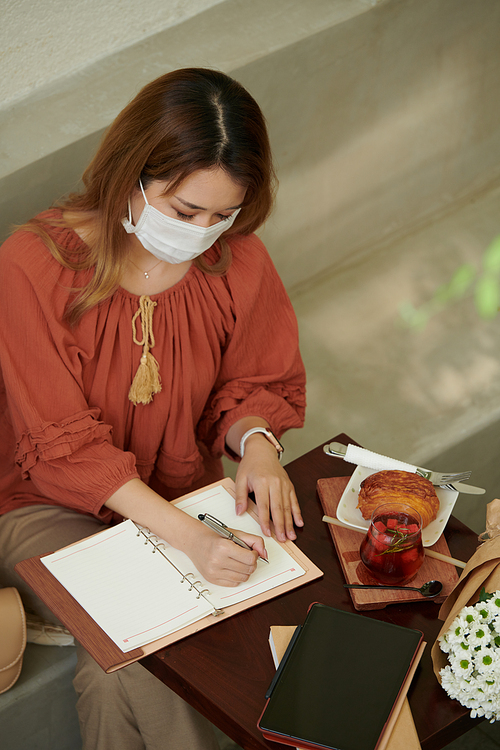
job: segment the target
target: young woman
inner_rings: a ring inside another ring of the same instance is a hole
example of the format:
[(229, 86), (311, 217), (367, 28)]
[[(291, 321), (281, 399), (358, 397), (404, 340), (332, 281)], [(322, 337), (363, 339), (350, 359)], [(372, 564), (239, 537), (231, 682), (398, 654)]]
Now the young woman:
[[(239, 532), (251, 551), (230, 543), (167, 501), (222, 477), (221, 454), (240, 460), (236, 479), (238, 511), (246, 509), (249, 491), (254, 491), (263, 536), (269, 535), (271, 518), (279, 540), (295, 539), (294, 525), (303, 524), (294, 490), (281, 464), (278, 437), (288, 428), (302, 426), (305, 403), (305, 383), (293, 310), (266, 250), (253, 232), (266, 220), (273, 203), (273, 171), (266, 126), (258, 105), (240, 84), (218, 71), (185, 68), (168, 74), (147, 85), (114, 121), (84, 176), (84, 190), (18, 229), (0, 249), (0, 366), (0, 544), (2, 563), (0, 585), (16, 585), (23, 593), (27, 609), (55, 619), (12, 572), (16, 561), (78, 540), (123, 517), (132, 518), (187, 553), (208, 581), (233, 587), (253, 574), (258, 555), (266, 556), (264, 539)], [(81, 649), (76, 685), (85, 748), (209, 748), (208, 729), (189, 707), (138, 665), (104, 676)]]

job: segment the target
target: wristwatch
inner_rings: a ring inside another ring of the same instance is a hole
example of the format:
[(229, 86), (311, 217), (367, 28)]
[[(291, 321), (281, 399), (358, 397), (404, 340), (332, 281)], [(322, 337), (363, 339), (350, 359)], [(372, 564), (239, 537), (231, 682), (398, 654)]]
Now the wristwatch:
[(248, 437), (253, 434), (258, 433), (262, 433), (269, 441), (275, 448), (278, 454), (278, 458), (281, 462), (284, 451), (283, 446), (276, 437), (270, 429), (265, 427), (256, 427), (248, 430), (242, 437), (240, 443), (240, 455), (242, 459), (244, 453), (244, 449), (245, 443)]

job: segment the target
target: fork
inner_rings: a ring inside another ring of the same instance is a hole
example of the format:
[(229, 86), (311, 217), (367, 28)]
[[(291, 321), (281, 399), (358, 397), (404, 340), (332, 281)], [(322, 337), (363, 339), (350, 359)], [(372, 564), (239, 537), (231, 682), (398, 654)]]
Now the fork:
[(323, 446), (324, 453), (342, 458), (348, 462), (379, 470), (391, 468), (416, 473), (430, 481), (435, 486), (447, 487), (454, 482), (462, 481), (469, 478), (472, 472), (471, 471), (452, 473), (443, 473), (432, 471), (396, 460), (367, 450), (351, 444), (347, 446), (334, 442)]
[(434, 485), (440, 486), (449, 489), (455, 489), (452, 485), (452, 483), (468, 479), (471, 475), (472, 471), (468, 471), (459, 473), (444, 473), (434, 472), (416, 467), (417, 469), (415, 473), (429, 480)]

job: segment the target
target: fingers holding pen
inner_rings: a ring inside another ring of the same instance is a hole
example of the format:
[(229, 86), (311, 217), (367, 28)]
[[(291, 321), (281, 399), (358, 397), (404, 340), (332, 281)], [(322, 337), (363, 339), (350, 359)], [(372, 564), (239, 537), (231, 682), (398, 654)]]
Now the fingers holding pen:
[(237, 530), (232, 529), (230, 530), (234, 535), (234, 539), (242, 542), (252, 549), (252, 550), (257, 552), (258, 559), (265, 561), (268, 561), (268, 554), (266, 549), (264, 540), (260, 536)]
[(202, 563), (207, 580), (219, 585), (234, 586), (246, 581), (255, 570), (259, 559), (267, 561), (267, 552), (262, 538), (246, 532), (231, 529), (214, 517), (208, 514), (201, 514), (199, 518), (203, 523), (204, 532), (201, 537), (206, 544), (205, 552)]
[(205, 575), (210, 582), (224, 586), (236, 586), (247, 581), (256, 569), (259, 562), (259, 555), (256, 549), (246, 549), (227, 539), (224, 539), (213, 534), (209, 550), (204, 559)]

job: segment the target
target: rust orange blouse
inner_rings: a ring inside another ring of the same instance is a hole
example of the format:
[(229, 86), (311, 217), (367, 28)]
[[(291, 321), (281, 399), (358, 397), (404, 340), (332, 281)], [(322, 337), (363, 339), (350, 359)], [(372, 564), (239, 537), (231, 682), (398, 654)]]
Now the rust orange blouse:
[[(302, 424), (305, 406), (305, 374), (299, 351), (295, 315), (279, 277), (261, 241), (255, 235), (230, 239), (234, 259), (225, 277), (210, 277), (192, 266), (182, 280), (173, 287), (151, 298), (157, 302), (153, 317), (155, 344), (152, 352), (159, 364), (162, 389), (149, 404), (132, 405), (127, 396), (143, 349), (133, 342), (132, 319), (138, 308), (139, 298), (119, 287), (110, 298), (87, 313), (73, 330), (62, 318), (71, 290), (84, 284), (89, 274), (63, 268), (36, 235), (19, 229), (0, 247), (0, 514), (21, 506), (42, 503), (59, 504), (109, 520), (113, 514), (103, 505), (112, 493), (133, 477), (139, 477), (170, 499), (221, 474), (220, 457), (225, 450), (225, 435), (232, 424), (246, 415), (265, 417), (277, 435)], [(59, 244), (71, 250), (83, 243), (71, 229), (50, 228)]]

